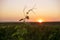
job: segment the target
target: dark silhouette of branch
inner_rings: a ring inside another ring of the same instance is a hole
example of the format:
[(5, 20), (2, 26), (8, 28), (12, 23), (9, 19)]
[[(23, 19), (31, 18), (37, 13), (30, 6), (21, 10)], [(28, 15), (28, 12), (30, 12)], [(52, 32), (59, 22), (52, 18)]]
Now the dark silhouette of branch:
[(29, 15), (28, 17), (29, 12), (31, 12), (32, 11), (33, 13), (33, 9), (36, 9), (34, 7), (30, 9), (26, 12), (26, 14), (25, 16), (25, 12), (24, 12), (26, 8), (25, 6), (23, 10), (24, 16), (24, 18), (19, 20), (20, 21), (22, 21), (22, 19), (25, 23), (25, 19), (29, 19)]
[(25, 6), (23, 10), (24, 15), (25, 17), (25, 11), (26, 7)]

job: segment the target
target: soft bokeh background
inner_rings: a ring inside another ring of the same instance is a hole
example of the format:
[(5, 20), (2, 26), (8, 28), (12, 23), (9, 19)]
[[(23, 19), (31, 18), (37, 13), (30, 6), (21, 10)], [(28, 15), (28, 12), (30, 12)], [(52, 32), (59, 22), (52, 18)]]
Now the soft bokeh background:
[(0, 0), (0, 22), (3, 21), (17, 21), (22, 18), (24, 18), (24, 15), (23, 10), (25, 6), (26, 8), (25, 12), (26, 12), (34, 6), (35, 10), (34, 8), (35, 15), (33, 12), (30, 12), (29, 17), (30, 15), (30, 20), (28, 21), (32, 21), (36, 22), (36, 20), (42, 19), (46, 21), (44, 22), (49, 21), (49, 22), (52, 21), (60, 21), (60, 0)]

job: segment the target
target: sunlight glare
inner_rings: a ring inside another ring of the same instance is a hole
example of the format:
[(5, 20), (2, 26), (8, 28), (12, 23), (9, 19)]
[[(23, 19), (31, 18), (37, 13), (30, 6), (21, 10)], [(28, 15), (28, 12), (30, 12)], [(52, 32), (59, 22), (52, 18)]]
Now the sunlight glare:
[(45, 20), (40, 19), (37, 21), (41, 23)]

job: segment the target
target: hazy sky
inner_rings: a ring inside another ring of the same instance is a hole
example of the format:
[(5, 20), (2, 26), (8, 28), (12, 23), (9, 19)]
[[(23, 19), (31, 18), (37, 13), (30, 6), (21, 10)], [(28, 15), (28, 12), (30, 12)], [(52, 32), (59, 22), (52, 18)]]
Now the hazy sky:
[(33, 11), (37, 14), (35, 14), (32, 12), (31, 11), (29, 15), (30, 17), (30, 21), (35, 21), (39, 19), (42, 19), (46, 21), (60, 21), (60, 7), (59, 9), (60, 5), (60, 1), (58, 0), (0, 0), (0, 21), (18, 21), (19, 19), (24, 18), (23, 10), (25, 6), (26, 8), (25, 12), (26, 12), (34, 6), (35, 9)]

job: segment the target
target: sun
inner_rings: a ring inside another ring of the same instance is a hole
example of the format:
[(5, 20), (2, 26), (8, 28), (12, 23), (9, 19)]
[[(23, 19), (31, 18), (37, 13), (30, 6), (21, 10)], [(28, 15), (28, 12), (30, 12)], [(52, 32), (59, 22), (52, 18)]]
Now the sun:
[(45, 21), (43, 19), (39, 19), (39, 20), (37, 21), (41, 23)]

